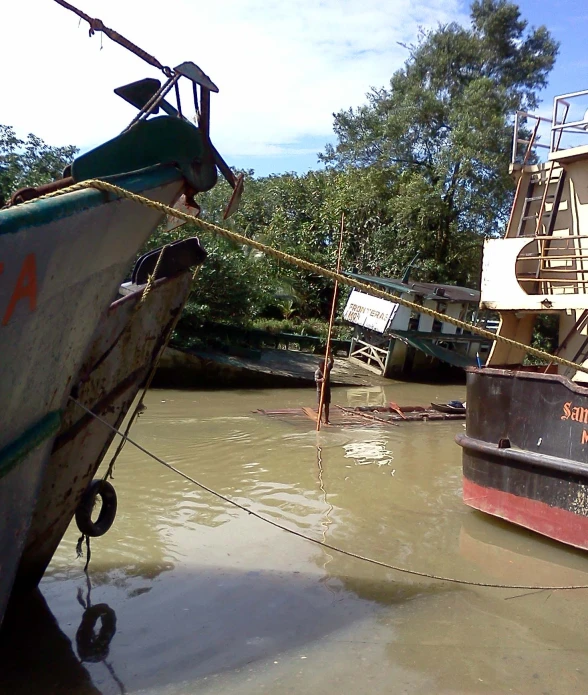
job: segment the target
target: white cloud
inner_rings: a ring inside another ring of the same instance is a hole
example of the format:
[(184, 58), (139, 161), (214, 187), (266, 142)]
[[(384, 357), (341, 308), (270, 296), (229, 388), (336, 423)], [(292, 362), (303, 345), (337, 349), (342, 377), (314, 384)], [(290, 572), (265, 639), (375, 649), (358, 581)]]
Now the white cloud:
[[(369, 87), (386, 85), (393, 71), (403, 63), (408, 53), (397, 43), (414, 41), (419, 27), (455, 20), (465, 21), (458, 0), (276, 0), (216, 0), (212, 2), (173, 0), (158, 4), (129, 0), (73, 0), (87, 15), (96, 16), (166, 64), (175, 65), (187, 59), (196, 62), (221, 89), (212, 102), (212, 136), (219, 150), (230, 160), (231, 155), (277, 155), (287, 149), (290, 154), (303, 152), (299, 142), (308, 137), (327, 139), (332, 131), (332, 112), (362, 103)], [(157, 71), (99, 34), (89, 40), (87, 24), (49, 0), (31, 0), (18, 3), (5, 3), (0, 30), (0, 57), (4, 70), (0, 123), (13, 125), (21, 136), (32, 131), (52, 144), (75, 144), (85, 148), (116, 135), (134, 115), (133, 109), (112, 93), (114, 87), (148, 76), (157, 76)]]

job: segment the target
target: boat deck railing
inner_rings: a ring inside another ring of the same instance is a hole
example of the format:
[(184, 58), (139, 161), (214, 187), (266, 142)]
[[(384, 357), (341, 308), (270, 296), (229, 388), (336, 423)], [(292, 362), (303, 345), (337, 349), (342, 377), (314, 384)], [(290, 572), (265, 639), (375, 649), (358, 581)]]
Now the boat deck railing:
[(515, 112), (511, 159), (511, 164), (518, 165), (527, 163), (535, 163), (542, 160), (539, 150), (546, 150), (548, 154), (571, 148), (588, 144), (588, 89), (555, 96), (551, 117), (520, 111)]
[[(550, 152), (554, 152), (571, 147), (588, 144), (588, 89), (577, 91), (555, 97), (552, 116)], [(570, 115), (574, 118), (579, 113), (583, 114), (574, 120), (567, 120)], [(577, 138), (566, 137), (579, 135), (583, 136), (583, 142)], [(562, 145), (562, 139), (566, 144)]]

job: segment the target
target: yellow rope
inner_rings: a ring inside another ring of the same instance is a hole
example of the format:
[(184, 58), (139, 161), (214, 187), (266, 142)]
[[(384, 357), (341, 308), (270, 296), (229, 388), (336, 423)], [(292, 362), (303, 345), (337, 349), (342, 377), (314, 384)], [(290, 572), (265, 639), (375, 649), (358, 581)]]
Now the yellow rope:
[(161, 248), (153, 273), (149, 274), (147, 282), (145, 286), (142, 294), (141, 299), (137, 307), (145, 302), (148, 296), (157, 277), (160, 265), (163, 257), (166, 251), (170, 244), (167, 244)]
[[(124, 435), (120, 434), (122, 438), (108, 466), (104, 479), (113, 478), (113, 472), (115, 463), (127, 440), (127, 436), (138, 415), (143, 411), (143, 402), (154, 378), (163, 354), (169, 343), (173, 333), (182, 314), (189, 297), (190, 292), (187, 292), (182, 304), (171, 323), (164, 338), (163, 342), (152, 364), (142, 392), (138, 400), (131, 416), (128, 421)], [(135, 310), (142, 305), (148, 294), (146, 286), (141, 298), (137, 304)], [(155, 278), (162, 255), (161, 252), (156, 267), (149, 279)], [(193, 270), (192, 282), (194, 282), (200, 269), (200, 265)]]
[[(436, 319), (476, 334), (491, 341), (496, 341), (524, 351), (540, 359), (588, 374), (588, 367), (538, 349), (525, 344), (444, 314), (406, 299), (378, 289), (359, 281), (279, 250), (247, 237), (202, 220), (189, 214), (132, 192), (110, 183), (97, 179), (90, 179), (41, 197), (46, 199), (73, 192), (91, 188), (107, 192), (149, 207), (160, 212), (197, 225), (203, 229), (239, 244), (254, 248), (269, 256), (330, 279), (344, 285), (354, 288), (383, 299), (396, 302), (414, 311), (431, 316)], [(36, 200), (32, 200), (24, 204), (32, 204)]]

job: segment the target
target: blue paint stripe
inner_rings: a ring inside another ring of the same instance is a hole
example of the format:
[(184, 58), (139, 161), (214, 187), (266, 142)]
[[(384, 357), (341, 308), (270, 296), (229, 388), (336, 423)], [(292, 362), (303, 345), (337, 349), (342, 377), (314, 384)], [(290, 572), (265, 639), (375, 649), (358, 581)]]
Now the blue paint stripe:
[(61, 423), (62, 411), (52, 411), (46, 415), (40, 420), (27, 430), (15, 440), (0, 450), (0, 479), (5, 476), (33, 451), (46, 440), (56, 435), (60, 427)]

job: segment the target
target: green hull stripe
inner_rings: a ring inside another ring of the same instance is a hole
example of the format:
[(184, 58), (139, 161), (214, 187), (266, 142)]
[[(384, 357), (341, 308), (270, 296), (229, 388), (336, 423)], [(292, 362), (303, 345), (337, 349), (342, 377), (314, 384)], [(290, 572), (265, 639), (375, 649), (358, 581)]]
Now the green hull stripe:
[[(113, 194), (91, 189), (80, 191), (18, 205), (12, 208), (0, 211), (0, 235), (17, 233), (29, 228), (40, 227), (56, 220), (71, 216), (81, 211), (97, 207), (103, 204), (107, 200), (116, 200), (119, 196)], [(141, 193), (147, 190), (154, 189), (181, 179), (182, 175), (174, 165), (158, 165), (154, 167), (130, 174), (109, 177), (104, 179), (135, 193)]]
[(15, 467), (43, 442), (52, 437), (58, 432), (61, 424), (61, 411), (54, 411), (47, 414), (40, 420), (7, 446), (0, 450), (0, 479)]

